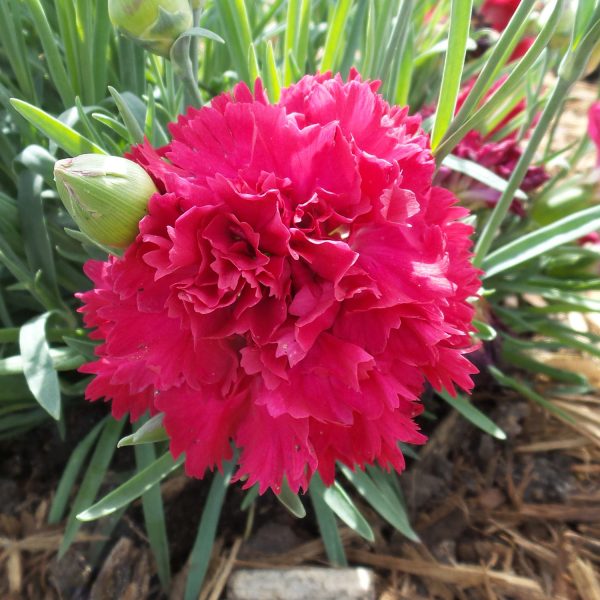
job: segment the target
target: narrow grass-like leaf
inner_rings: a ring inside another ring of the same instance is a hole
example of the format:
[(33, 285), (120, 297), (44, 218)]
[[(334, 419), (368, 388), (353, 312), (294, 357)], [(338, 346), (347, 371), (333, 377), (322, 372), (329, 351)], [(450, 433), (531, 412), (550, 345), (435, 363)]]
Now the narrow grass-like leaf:
[(304, 74), (306, 67), (308, 53), (312, 0), (302, 0), (300, 8), (300, 18), (298, 30), (295, 40), (294, 53), (296, 63), (299, 67), (302, 74)]
[(447, 391), (440, 391), (436, 393), (447, 403), (454, 408), (464, 417), (474, 425), (483, 431), (500, 440), (506, 440), (506, 433), (490, 419), (470, 402), (461, 396), (452, 397)]
[(94, 112), (91, 116), (96, 120), (112, 130), (124, 140), (129, 140), (130, 135), (128, 129), (121, 123), (115, 119), (101, 113)]
[(41, 146), (33, 144), (25, 147), (15, 158), (15, 163), (22, 165), (27, 169), (35, 174), (41, 175), (46, 183), (53, 183), (53, 169), (56, 158)]
[[(161, 490), (156, 484), (146, 491), (142, 496), (142, 507), (144, 516), (145, 528), (152, 551), (156, 562), (158, 575), (164, 590), (168, 590), (170, 586), (171, 576), (169, 553), (169, 548)], [(137, 470), (142, 472), (156, 462), (155, 447), (147, 446), (135, 446), (135, 454)], [(150, 421), (145, 420), (137, 423), (135, 433), (139, 433)]]
[(255, 484), (253, 487), (246, 491), (244, 498), (240, 506), (241, 511), (245, 511), (255, 502), (259, 495), (259, 485)]
[(570, 79), (559, 78), (555, 83), (547, 103), (544, 108), (527, 144), (512, 173), (506, 189), (502, 194), (485, 224), (476, 244), (473, 262), (478, 267), (482, 265), (497, 233), (510, 207), (514, 194), (521, 184), (525, 177), (530, 164), (537, 150), (548, 130), (553, 120), (561, 110), (565, 96), (573, 84)]
[(107, 154), (104, 150), (91, 141), (57, 119), (51, 116), (41, 109), (26, 102), (13, 98), (11, 101), (12, 106), (26, 119), (45, 135), (71, 156), (76, 156), (80, 154), (88, 153)]
[(340, 538), (339, 531), (334, 513), (325, 501), (323, 495), (326, 489), (318, 473), (315, 473), (311, 481), (310, 488), (310, 495), (317, 521), (328, 559), (332, 566), (347, 567), (347, 562), (344, 547)]
[(97, 444), (71, 509), (65, 528), (58, 555), (60, 559), (69, 548), (81, 526), (81, 522), (77, 519), (77, 515), (93, 501), (102, 483), (115, 450), (117, 441), (125, 423), (125, 417), (119, 421), (109, 418), (104, 425)]
[(68, 107), (73, 105), (75, 100), (75, 95), (67, 74), (59, 51), (59, 47), (57, 43), (40, 0), (25, 0), (28, 7), (44, 50), (45, 58), (48, 64), (48, 70), (51, 78), (57, 91), (60, 95), (64, 105)]
[(197, 600), (201, 590), (209, 563), (224, 499), (236, 461), (235, 459), (223, 465), (223, 472), (215, 472), (209, 491), (202, 515), (196, 538), (189, 559), (189, 569), (184, 596), (184, 600)]
[(336, 59), (343, 46), (343, 34), (352, 4), (351, 0), (340, 0), (336, 3), (330, 5), (333, 14), (328, 24), (327, 32), (320, 69), (322, 72), (335, 69)]
[(384, 87), (388, 99), (393, 100), (397, 84), (396, 80), (406, 45), (409, 30), (411, 26), (412, 14), (414, 6), (414, 0), (404, 0), (399, 5), (398, 11), (395, 18), (395, 23), (391, 33), (390, 38), (385, 50), (383, 61), (378, 74), (384, 83)]
[[(485, 184), (489, 187), (498, 191), (503, 192), (507, 186), (507, 181), (502, 178), (492, 171), (475, 162), (452, 155), (447, 155), (443, 160), (442, 164), (454, 171), (468, 176), (475, 180)], [(527, 196), (522, 190), (518, 189), (515, 194), (515, 197), (522, 200), (527, 200)]]
[(257, 78), (261, 77), (256, 51), (254, 44), (250, 44), (248, 51), (248, 67), (250, 79), (251, 82), (255, 82)]
[(89, 360), (93, 360), (97, 359), (95, 352), (96, 347), (99, 346), (97, 342), (90, 341), (89, 339), (67, 336), (63, 336), (64, 343), (70, 348), (75, 351), (83, 357)]
[(292, 71), (290, 61), (290, 56), (293, 55), (297, 34), (297, 30), (299, 22), (299, 14), (300, 0), (288, 0), (286, 23), (283, 48), (283, 59), (284, 63), (283, 74), (283, 80), (284, 86), (288, 86), (293, 82)]
[(516, 348), (512, 347), (505, 341), (502, 348), (502, 356), (504, 360), (517, 367), (524, 370), (545, 375), (557, 381), (574, 385), (584, 386), (589, 385), (587, 378), (581, 374), (554, 367), (546, 363), (537, 360), (523, 352), (519, 352)]
[(346, 478), (354, 485), (357, 490), (374, 509), (387, 521), (401, 533), (411, 540), (418, 542), (420, 541), (419, 537), (411, 526), (406, 510), (403, 504), (394, 496), (383, 494), (381, 490), (367, 473), (358, 469), (353, 471), (342, 464), (341, 469)]
[(143, 444), (150, 444), (169, 439), (163, 426), (164, 413), (160, 413), (145, 422), (133, 433), (123, 438), (118, 442), (117, 447), (133, 446)]
[(20, 4), (13, 0), (5, 0), (2, 7), (2, 19), (0, 19), (0, 43), (4, 48), (6, 57), (15, 77), (18, 86), (24, 96), (35, 103), (37, 103), (37, 96), (29, 61), (29, 58), (23, 35), (24, 29), (20, 12)]
[(305, 517), (306, 513), (304, 506), (298, 495), (291, 490), (285, 478), (281, 486), (281, 490), (279, 494), (275, 494), (275, 496), (279, 502), (285, 506), (295, 517), (300, 518)]
[(483, 321), (473, 320), (473, 324), (477, 330), (476, 336), (480, 339), (484, 341), (491, 341), (497, 338), (497, 331), (491, 326), (487, 323), (481, 322)]
[(279, 80), (278, 73), (273, 50), (272, 42), (268, 40), (265, 45), (265, 51), (263, 69), (264, 82), (270, 101), (274, 103), (278, 101), (280, 96), (281, 88)]
[(323, 494), (323, 499), (335, 514), (352, 529), (362, 537), (371, 542), (374, 542), (374, 534), (369, 524), (340, 484), (336, 480), (332, 485), (326, 488)]
[(61, 399), (58, 379), (50, 353), (50, 348), (46, 340), (46, 324), (52, 313), (45, 313), (32, 319), (20, 328), (19, 345), (23, 362), (23, 372), (30, 390), (42, 408), (56, 420), (60, 419), (61, 409)]
[(233, 63), (240, 78), (248, 83), (251, 83), (248, 68), (248, 49), (252, 41), (247, 14), (243, 0), (222, 0), (215, 4), (215, 6), (221, 20), (226, 46), (230, 54)]
[(77, 514), (77, 519), (81, 521), (91, 521), (104, 517), (129, 504), (156, 485), (163, 479), (182, 464), (184, 460), (184, 454), (174, 461), (169, 451), (144, 469), (138, 472), (132, 477), (93, 505)]
[(547, 400), (524, 383), (512, 377), (506, 375), (494, 366), (489, 366), (488, 369), (494, 378), (502, 385), (513, 389), (521, 394), (525, 397), (535, 402), (550, 412), (571, 424), (575, 423), (573, 417), (560, 408)]
[[(594, 337), (593, 342), (585, 341), (586, 335), (581, 332), (576, 332), (567, 327), (563, 326), (558, 323), (547, 320), (533, 325), (533, 329), (539, 333), (555, 339), (565, 345), (587, 353), (593, 356), (600, 358), (600, 344), (598, 339)], [(588, 334), (587, 339), (590, 339)]]
[(57, 276), (53, 253), (43, 208), (41, 196), (43, 185), (43, 177), (23, 169), (18, 175), (18, 209), (22, 235), (22, 240), (31, 272), (39, 274), (39, 285), (43, 285), (46, 289), (48, 298), (52, 298), (52, 305), (46, 308), (51, 309), (60, 309), (64, 307), (58, 288)]
[(62, 520), (68, 503), (70, 494), (74, 484), (83, 466), (84, 462), (106, 421), (110, 417), (106, 417), (94, 426), (94, 427), (83, 439), (76, 447), (72, 453), (62, 474), (52, 502), (48, 516), (48, 524), (57, 524)]
[(109, 91), (114, 100), (118, 110), (122, 118), (129, 135), (129, 141), (132, 143), (142, 143), (144, 136), (143, 127), (144, 123), (145, 107), (143, 109), (143, 117), (139, 110), (136, 116), (130, 106), (133, 98), (140, 100), (130, 94), (130, 104), (115, 88), (108, 86)]
[(478, 128), (480, 124), (484, 123), (500, 104), (506, 100), (523, 81), (527, 74), (547, 47), (561, 15), (563, 0), (557, 0), (553, 13), (527, 52), (516, 64), (502, 84), (486, 102), (478, 108), (479, 104), (497, 76), (499, 68), (508, 57), (512, 47), (521, 36), (521, 30), (525, 25), (525, 17), (531, 10), (536, 0), (522, 0), (509, 25), (492, 51), (486, 63), (468, 96), (449, 127), (442, 142), (436, 149), (436, 155), (438, 162), (446, 156), (466, 134), (469, 130)]
[(104, 94), (107, 84), (108, 60), (109, 50), (110, 46), (109, 42), (113, 29), (109, 17), (107, 2), (97, 0), (95, 3), (95, 11), (93, 18), (92, 36), (93, 40), (91, 51), (92, 52), (95, 101), (99, 100)]
[(485, 278), (494, 276), (526, 261), (541, 255), (557, 247), (580, 238), (600, 228), (600, 206), (596, 206), (577, 212), (523, 236), (522, 236), (489, 254), (483, 262), (482, 267), (485, 272)]
[(470, 28), (472, 7), (472, 0), (451, 0), (451, 9), (449, 39), (442, 78), (441, 89), (431, 138), (432, 150), (436, 149), (448, 128), (453, 117), (460, 86)]

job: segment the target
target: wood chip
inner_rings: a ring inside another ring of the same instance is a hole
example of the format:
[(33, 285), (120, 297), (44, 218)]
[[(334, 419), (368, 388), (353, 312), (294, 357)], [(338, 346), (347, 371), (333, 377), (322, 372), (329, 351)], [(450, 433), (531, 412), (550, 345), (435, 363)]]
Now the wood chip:
[(465, 588), (481, 586), (485, 586), (487, 582), (499, 590), (524, 600), (541, 600), (545, 598), (542, 588), (536, 581), (507, 573), (490, 570), (480, 566), (459, 564), (445, 565), (434, 562), (409, 560), (387, 555), (373, 554), (359, 550), (351, 550), (347, 553), (350, 560), (359, 563), (387, 569), (394, 569), (424, 578), (428, 578)]
[(590, 563), (579, 558), (577, 558), (569, 564), (568, 568), (573, 580), (582, 600), (600, 600), (600, 583), (593, 567)]

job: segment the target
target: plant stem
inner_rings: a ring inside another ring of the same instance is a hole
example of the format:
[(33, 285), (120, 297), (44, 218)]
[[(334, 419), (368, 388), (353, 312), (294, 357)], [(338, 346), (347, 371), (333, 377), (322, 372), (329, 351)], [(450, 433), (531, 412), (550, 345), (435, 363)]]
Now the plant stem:
[[(192, 74), (196, 87), (198, 84), (199, 55), (199, 41), (195, 38), (191, 39), (190, 59), (191, 61)], [(200, 19), (201, 13), (201, 9), (197, 8), (193, 10), (193, 26), (194, 28), (199, 26)]]

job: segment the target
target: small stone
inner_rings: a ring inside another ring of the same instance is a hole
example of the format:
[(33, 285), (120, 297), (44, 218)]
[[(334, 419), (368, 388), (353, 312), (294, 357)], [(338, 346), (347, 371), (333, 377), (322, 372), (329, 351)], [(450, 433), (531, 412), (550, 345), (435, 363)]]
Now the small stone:
[(375, 577), (373, 571), (363, 568), (333, 569), (313, 567), (304, 568), (249, 570), (238, 570), (230, 578), (228, 585), (228, 600), (341, 600), (375, 600)]

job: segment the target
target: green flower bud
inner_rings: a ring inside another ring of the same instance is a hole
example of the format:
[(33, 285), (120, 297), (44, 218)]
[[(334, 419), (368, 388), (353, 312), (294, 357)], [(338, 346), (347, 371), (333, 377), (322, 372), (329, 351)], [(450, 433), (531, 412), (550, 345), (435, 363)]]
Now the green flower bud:
[(138, 232), (138, 223), (146, 213), (149, 199), (157, 190), (152, 180), (145, 170), (137, 164), (125, 158), (94, 154), (86, 154), (77, 157), (61, 160), (55, 164), (54, 175), (59, 194), (67, 210), (79, 227), (81, 231), (100, 244), (120, 248), (126, 247), (134, 240)]
[(193, 17), (189, 0), (109, 0), (109, 14), (113, 25), (151, 52), (167, 57), (174, 42), (183, 32), (192, 27)]

